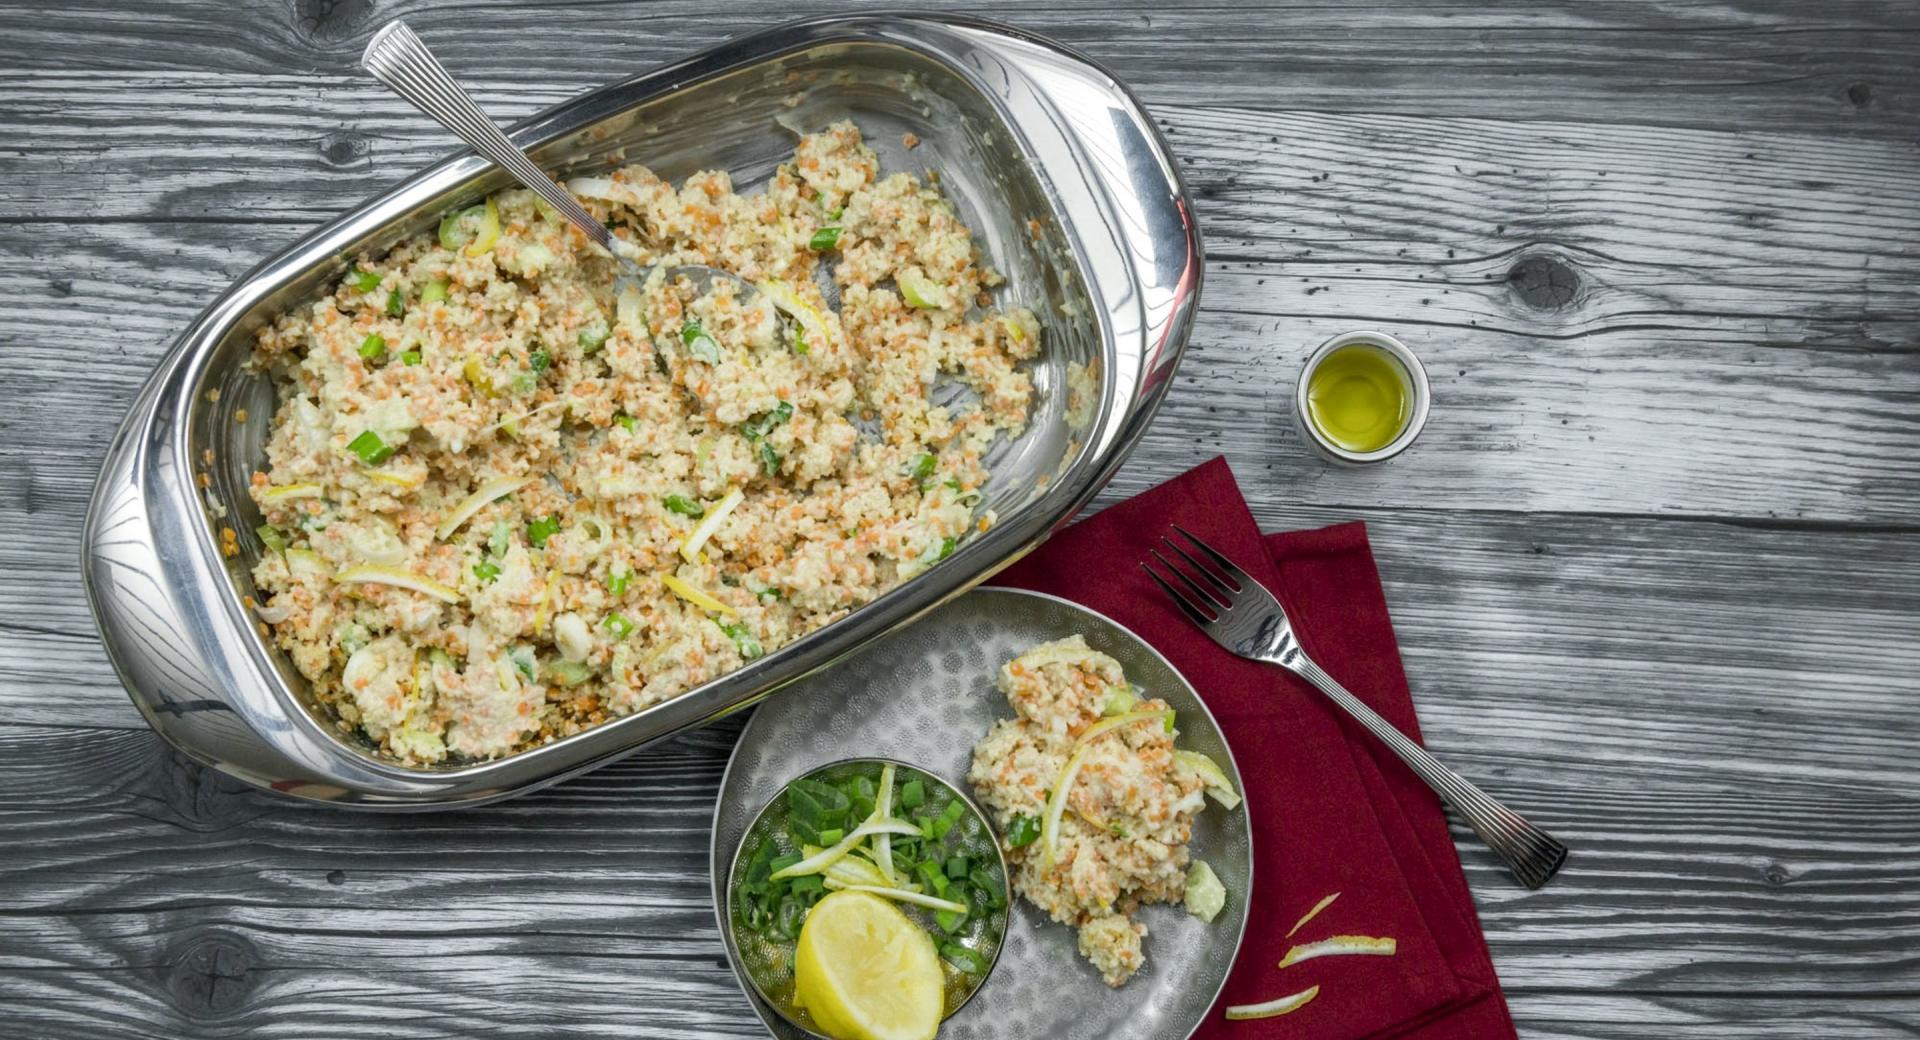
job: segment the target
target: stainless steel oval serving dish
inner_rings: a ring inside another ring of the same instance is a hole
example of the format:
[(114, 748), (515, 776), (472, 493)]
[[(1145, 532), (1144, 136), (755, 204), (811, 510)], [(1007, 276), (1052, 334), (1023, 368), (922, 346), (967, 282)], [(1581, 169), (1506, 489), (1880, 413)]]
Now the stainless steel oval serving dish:
[[(1003, 26), (968, 19), (881, 15), (807, 20), (731, 41), (682, 62), (593, 91), (526, 120), (511, 135), (550, 171), (564, 177), (637, 161), (676, 181), (699, 169), (725, 168), (743, 191), (762, 183), (791, 148), (790, 125), (813, 129), (849, 116), (861, 125), (887, 169), (934, 170), (985, 254), (1007, 277), (1003, 303), (1031, 306), (1045, 327), (1045, 354), (1034, 363), (1035, 411), (1028, 431), (992, 452), (986, 502), (1000, 522), (942, 563), (837, 622), (668, 702), (531, 750), (485, 763), (429, 769), (400, 767), (343, 737), (317, 713), (301, 676), (262, 635), (244, 603), (261, 546), (242, 534), (237, 556), (222, 556), (217, 530), (251, 531), (259, 521), (246, 482), (264, 463), (265, 421), (236, 422), (237, 409), (268, 416), (275, 400), (269, 380), (246, 365), (258, 327), (344, 272), (343, 256), (383, 250), (476, 196), (508, 186), (506, 177), (469, 152), (451, 157), (304, 238), (227, 289), (182, 335), (141, 392), (110, 448), (88, 515), (82, 550), (86, 586), (107, 650), (137, 707), (160, 734), (191, 757), (250, 783), (304, 798), (366, 808), (403, 809), (486, 802), (530, 791), (746, 706), (973, 586), (1035, 546), (1091, 499), (1136, 442), (1169, 385), (1191, 325), (1201, 279), (1200, 241), (1173, 158), (1137, 101), (1099, 66), (1056, 44)], [(1068, 408), (1068, 365), (1087, 366), (1094, 390), (1080, 408)]]

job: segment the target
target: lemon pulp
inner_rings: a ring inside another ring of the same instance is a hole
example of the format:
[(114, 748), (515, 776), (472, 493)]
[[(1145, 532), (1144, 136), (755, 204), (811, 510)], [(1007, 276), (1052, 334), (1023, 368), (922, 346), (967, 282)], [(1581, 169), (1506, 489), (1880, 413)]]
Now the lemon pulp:
[(944, 979), (935, 947), (928, 933), (887, 900), (866, 893), (836, 892), (819, 901), (806, 916), (795, 950), (794, 971), (796, 1001), (806, 1008), (819, 1030), (839, 1040), (932, 1040), (944, 1013)]
[(1307, 401), (1310, 421), (1329, 441), (1349, 452), (1364, 453), (1382, 450), (1404, 431), (1410, 415), (1411, 382), (1403, 366), (1387, 352), (1364, 342), (1339, 347), (1326, 356), (1309, 376)]

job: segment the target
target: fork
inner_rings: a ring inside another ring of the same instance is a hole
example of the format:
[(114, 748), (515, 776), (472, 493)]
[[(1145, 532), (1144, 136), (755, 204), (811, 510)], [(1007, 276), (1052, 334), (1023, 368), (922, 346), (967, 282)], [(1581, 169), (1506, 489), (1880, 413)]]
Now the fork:
[(1390, 748), (1445, 802), (1453, 807), (1528, 889), (1538, 889), (1555, 875), (1569, 854), (1565, 845), (1462, 778), (1352, 694), (1305, 653), (1278, 598), (1220, 552), (1177, 525), (1171, 527), (1215, 566), (1210, 567), (1165, 535), (1160, 541), (1187, 564), (1184, 569), (1153, 548), (1148, 552), (1172, 578), (1172, 582), (1143, 560), (1140, 566), (1192, 622), (1230, 653), (1277, 665), (1308, 681)]

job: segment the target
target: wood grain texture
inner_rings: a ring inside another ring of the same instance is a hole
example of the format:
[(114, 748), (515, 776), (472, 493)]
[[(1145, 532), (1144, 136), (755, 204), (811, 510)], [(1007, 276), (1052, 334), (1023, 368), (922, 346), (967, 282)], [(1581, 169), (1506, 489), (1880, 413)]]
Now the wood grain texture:
[[(1209, 249), (1207, 284), (1190, 354), (1165, 409), (1101, 506), (1224, 452), (1267, 529), (1367, 519), (1430, 745), (1567, 840), (1577, 857), (1550, 889), (1524, 894), (1464, 832), (1458, 845), (1523, 1036), (1569, 1040), (1920, 1037), (1920, 317), (1920, 10), (1898, 0), (1809, 6), (1782, 0), (1194, 5), (1075, 2), (1041, 8), (993, 2), (970, 9), (1076, 43), (1139, 88), (1182, 160)], [(721, 958), (704, 873), (711, 801), (739, 723), (714, 726), (534, 797), (490, 809), (395, 819), (317, 811), (240, 788), (169, 751), (143, 727), (98, 645), (75, 571), (79, 523), (113, 424), (170, 340), (221, 288), (278, 247), (447, 151), (450, 142), (352, 68), (373, 26), (404, 14), (499, 116), (512, 118), (776, 18), (731, 2), (458, 5), (420, 0), (199, 0), (76, 7), (0, 0), (0, 301), (0, 881), (0, 1037), (761, 1036)], [(1284, 405), (1302, 355), (1327, 335), (1364, 325), (1395, 331), (1426, 358), (1440, 406), (1416, 450), (1382, 470), (1335, 470), (1305, 457)], [(808, 0), (777, 17), (845, 8)]]

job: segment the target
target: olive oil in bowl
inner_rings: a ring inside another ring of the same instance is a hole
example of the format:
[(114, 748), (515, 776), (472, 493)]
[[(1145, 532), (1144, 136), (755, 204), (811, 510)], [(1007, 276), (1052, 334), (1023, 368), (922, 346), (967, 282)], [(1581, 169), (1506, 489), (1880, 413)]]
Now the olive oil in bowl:
[(1427, 417), (1429, 390), (1424, 371), (1409, 349), (1395, 339), (1380, 333), (1360, 332), (1333, 338), (1314, 352), (1303, 370), (1296, 393), (1296, 416), (1309, 444), (1325, 456), (1342, 463), (1363, 463), (1386, 460), (1405, 448), (1419, 432)]

